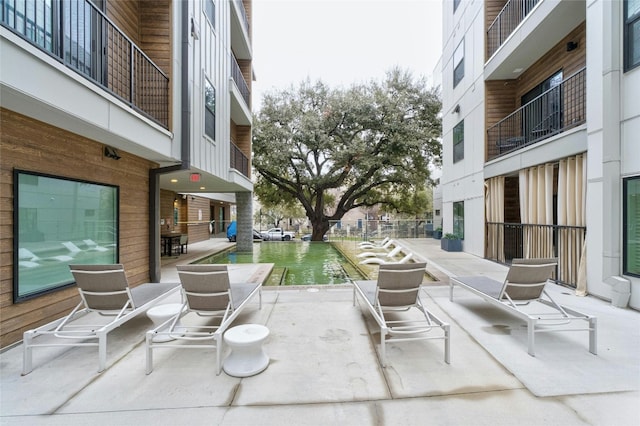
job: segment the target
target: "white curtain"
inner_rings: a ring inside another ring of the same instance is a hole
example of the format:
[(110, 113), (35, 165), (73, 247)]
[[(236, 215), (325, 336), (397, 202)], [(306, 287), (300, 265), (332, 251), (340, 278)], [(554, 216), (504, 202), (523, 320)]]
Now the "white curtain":
[(504, 215), (504, 176), (501, 176), (488, 179), (485, 183), (485, 211), (486, 221), (501, 224), (499, 225), (491, 224), (487, 230), (486, 253), (486, 258), (495, 259), (501, 262), (505, 262), (504, 249)]
[(551, 227), (534, 225), (553, 225), (553, 171), (555, 166), (551, 163), (520, 170), (519, 179), (521, 218), (521, 223), (526, 225), (523, 230), (523, 258), (544, 258), (553, 257), (553, 231)]
[(586, 197), (586, 154), (582, 154), (564, 159), (559, 162), (558, 186), (558, 225), (572, 227), (576, 227), (559, 230), (558, 239), (559, 273), (559, 279), (564, 282), (573, 282), (577, 283), (576, 293), (580, 295), (586, 295), (586, 242), (584, 229), (579, 227), (586, 227), (586, 213), (585, 209)]

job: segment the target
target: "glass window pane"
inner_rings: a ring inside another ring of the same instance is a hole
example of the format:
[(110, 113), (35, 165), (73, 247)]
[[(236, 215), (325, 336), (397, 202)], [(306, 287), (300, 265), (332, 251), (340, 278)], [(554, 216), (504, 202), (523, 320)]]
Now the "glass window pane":
[(454, 163), (463, 159), (464, 159), (464, 119), (454, 127), (453, 132), (453, 161)]
[(627, 0), (626, 3), (627, 3), (626, 12), (626, 16), (625, 16), (627, 19), (632, 17), (637, 14), (640, 13), (640, 0)]
[(16, 244), (17, 261), (14, 267), (14, 300), (21, 300), (50, 290), (74, 283), (68, 265), (73, 263), (92, 264), (112, 264), (117, 262), (118, 226), (118, 187), (102, 185), (22, 172), (15, 172), (17, 206), (15, 217), (17, 229)]
[(631, 275), (640, 276), (640, 176), (630, 179), (626, 179), (624, 182), (624, 267), (625, 274)]
[(462, 239), (464, 239), (464, 202), (463, 201), (459, 202), (453, 202), (453, 233), (457, 235)]

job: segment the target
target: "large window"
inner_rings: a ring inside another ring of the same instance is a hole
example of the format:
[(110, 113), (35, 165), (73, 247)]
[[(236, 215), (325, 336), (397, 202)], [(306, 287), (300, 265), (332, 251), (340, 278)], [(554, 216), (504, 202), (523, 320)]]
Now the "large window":
[(453, 129), (453, 162), (455, 163), (463, 159), (464, 159), (464, 120), (460, 121)]
[(458, 202), (453, 202), (453, 233), (457, 235), (462, 239), (464, 239), (464, 201)]
[(453, 75), (453, 87), (456, 87), (459, 82), (461, 81), (464, 76), (464, 38), (458, 46), (455, 51), (453, 57), (453, 68), (454, 66)]
[(453, 8), (454, 14), (457, 9), (460, 3), (460, 0), (453, 0)]
[(624, 0), (624, 59), (625, 71), (632, 69), (640, 65), (640, 0)]
[(215, 28), (215, 5), (213, 0), (205, 0), (205, 13), (212, 27)]
[(215, 89), (208, 79), (205, 79), (205, 134), (211, 138), (211, 139), (215, 140), (215, 124), (216, 114), (215, 101), (216, 96)]
[(625, 179), (623, 186), (623, 267), (624, 274), (640, 277), (640, 175), (636, 177)]
[(112, 264), (118, 262), (118, 216), (119, 194), (118, 187), (15, 170), (14, 179), (14, 302), (30, 298), (60, 288), (72, 285), (74, 281), (69, 269), (68, 264)]

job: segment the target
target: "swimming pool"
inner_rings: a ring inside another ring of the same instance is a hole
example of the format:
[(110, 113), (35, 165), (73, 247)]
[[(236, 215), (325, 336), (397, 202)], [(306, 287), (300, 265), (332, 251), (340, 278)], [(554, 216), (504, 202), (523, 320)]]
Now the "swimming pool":
[(266, 285), (331, 285), (348, 283), (352, 279), (364, 279), (358, 270), (337, 250), (330, 243), (322, 242), (263, 242), (254, 244), (254, 253), (239, 253), (231, 251), (216, 254), (200, 260), (196, 263), (221, 264), (267, 263), (274, 263), (274, 268)]

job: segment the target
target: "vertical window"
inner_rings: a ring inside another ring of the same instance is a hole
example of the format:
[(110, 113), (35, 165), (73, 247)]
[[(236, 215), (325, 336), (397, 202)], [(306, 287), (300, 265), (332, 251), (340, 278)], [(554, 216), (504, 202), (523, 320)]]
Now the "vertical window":
[(16, 302), (74, 284), (74, 280), (69, 269), (69, 264), (112, 264), (117, 262), (119, 192), (117, 187), (38, 174), (15, 170), (14, 175), (14, 221), (16, 228), (14, 236), (14, 286), (13, 298)]
[(454, 66), (453, 75), (453, 85), (455, 88), (460, 81), (461, 81), (464, 76), (464, 38), (455, 50), (453, 57), (453, 68)]
[(640, 0), (624, 0), (624, 58), (625, 72), (640, 65)]
[(453, 202), (453, 233), (457, 235), (462, 239), (464, 239), (464, 201), (458, 202)]
[(640, 277), (640, 176), (634, 177), (623, 180), (623, 271), (625, 275), (630, 275)]
[(453, 129), (453, 162), (455, 163), (463, 159), (464, 159), (464, 120), (460, 121)]
[(216, 96), (215, 89), (208, 79), (205, 79), (205, 134), (211, 138), (211, 139), (215, 140), (215, 119), (216, 111), (215, 104)]
[(215, 28), (215, 7), (214, 0), (205, 0), (205, 13), (212, 27)]
[(459, 5), (461, 0), (454, 0), (453, 3), (453, 8), (454, 14), (457, 9)]

